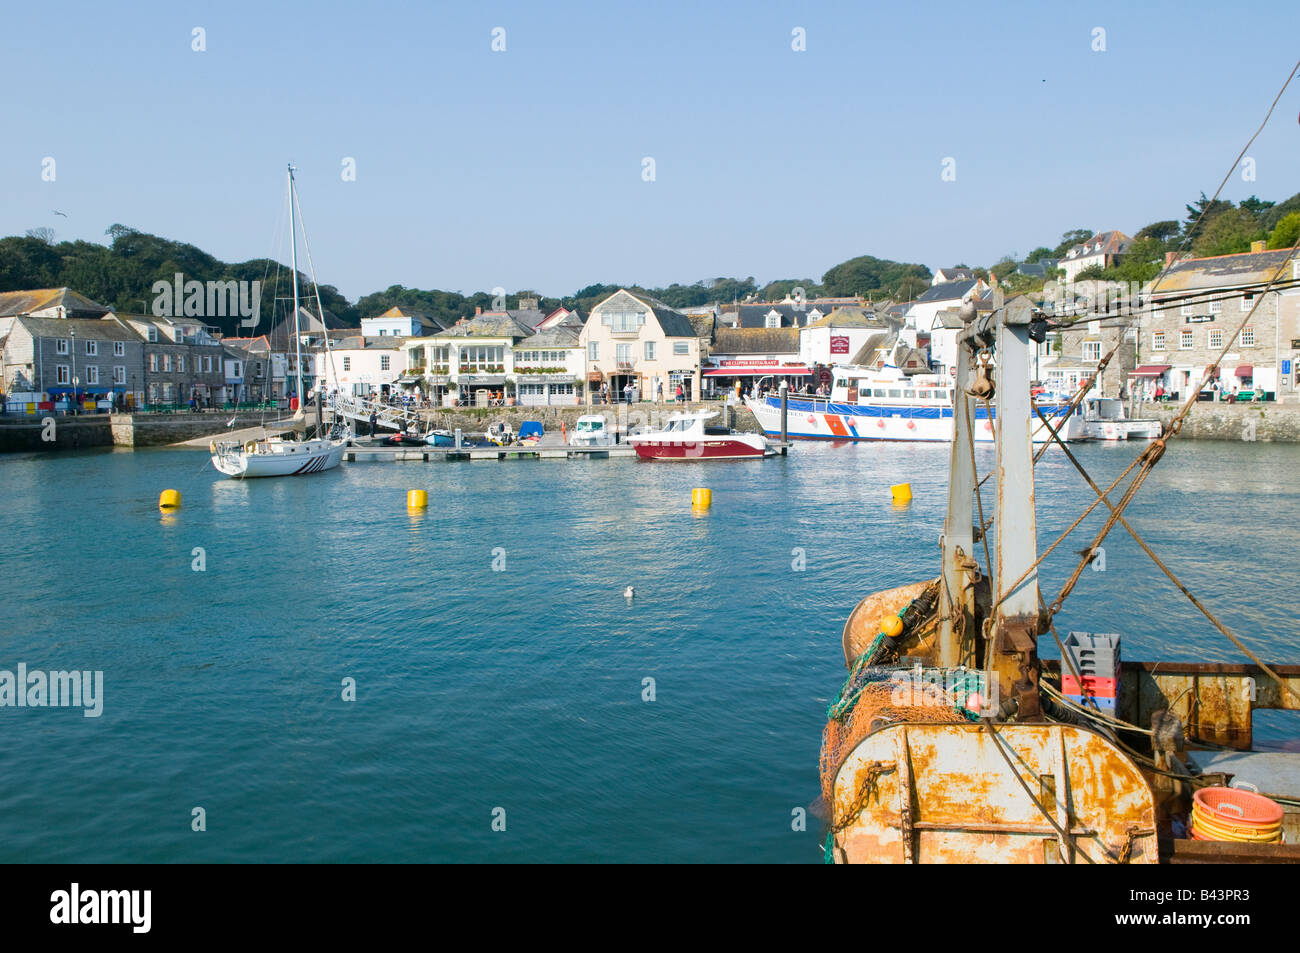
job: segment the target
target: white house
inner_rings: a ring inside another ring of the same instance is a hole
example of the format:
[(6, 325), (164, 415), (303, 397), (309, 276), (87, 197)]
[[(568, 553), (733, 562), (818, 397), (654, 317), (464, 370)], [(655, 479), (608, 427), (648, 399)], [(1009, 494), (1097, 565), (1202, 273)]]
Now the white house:
[(511, 377), (519, 405), (576, 405), (582, 402), (586, 368), (586, 351), (580, 340), (581, 328), (560, 324), (537, 332), (513, 345), (513, 372)]
[(405, 339), (386, 336), (369, 338), (357, 337), (344, 339), (332, 345), (329, 353), (319, 352), (315, 355), (319, 381), (326, 391), (337, 391), (344, 395), (366, 397), (370, 394), (387, 394), (407, 370), (407, 353), (402, 346)]
[(924, 346), (926, 337), (930, 334), (936, 323), (935, 318), (942, 311), (960, 308), (963, 303), (980, 297), (988, 287), (983, 281), (972, 278), (933, 285), (915, 300), (908, 309), (902, 336), (910, 346)]
[(888, 330), (891, 325), (859, 308), (836, 308), (830, 314), (799, 329), (799, 355), (802, 363), (811, 368), (816, 365), (831, 366), (847, 363), (869, 339), (883, 330)]
[(429, 335), (445, 329), (445, 323), (431, 315), (395, 306), (379, 316), (361, 319), (361, 336), (366, 338), (373, 337), (409, 337)]
[(1121, 232), (1113, 230), (1096, 234), (1084, 242), (1071, 247), (1057, 265), (1065, 272), (1065, 281), (1073, 281), (1080, 271), (1093, 266), (1108, 267), (1113, 266), (1132, 242), (1131, 238)]
[(607, 383), (612, 398), (622, 399), (625, 387), (629, 384), (642, 399), (654, 399), (661, 384), (666, 398), (674, 395), (678, 384), (682, 386), (686, 399), (697, 399), (700, 393), (701, 375), (700, 339), (695, 328), (685, 315), (652, 298), (621, 289), (596, 305), (583, 327), (580, 340), (587, 351), (588, 382), (592, 391)]

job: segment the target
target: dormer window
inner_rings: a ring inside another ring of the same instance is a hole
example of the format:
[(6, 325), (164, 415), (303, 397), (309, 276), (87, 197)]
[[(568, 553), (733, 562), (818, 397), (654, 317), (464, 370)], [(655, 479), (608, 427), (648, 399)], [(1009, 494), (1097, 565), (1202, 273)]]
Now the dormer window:
[(779, 312), (774, 309), (769, 311), (765, 317), (765, 328), (779, 328), (781, 316)]

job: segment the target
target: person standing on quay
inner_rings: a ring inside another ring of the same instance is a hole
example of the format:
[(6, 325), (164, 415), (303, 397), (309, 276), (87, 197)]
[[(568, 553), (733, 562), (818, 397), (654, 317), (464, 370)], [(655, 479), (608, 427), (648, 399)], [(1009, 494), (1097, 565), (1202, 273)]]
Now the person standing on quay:
[(377, 431), (377, 413), (373, 408), (369, 418), (370, 432), (370, 436), (375, 436)]

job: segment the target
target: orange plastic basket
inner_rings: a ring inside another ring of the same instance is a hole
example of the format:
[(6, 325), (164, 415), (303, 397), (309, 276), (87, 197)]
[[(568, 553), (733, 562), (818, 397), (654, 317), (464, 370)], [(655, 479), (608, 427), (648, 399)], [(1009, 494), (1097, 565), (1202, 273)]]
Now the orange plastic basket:
[(1281, 805), (1264, 796), (1235, 788), (1221, 787), (1208, 787), (1197, 790), (1194, 795), (1195, 806), (1211, 821), (1237, 828), (1266, 830), (1280, 826), (1283, 816)]

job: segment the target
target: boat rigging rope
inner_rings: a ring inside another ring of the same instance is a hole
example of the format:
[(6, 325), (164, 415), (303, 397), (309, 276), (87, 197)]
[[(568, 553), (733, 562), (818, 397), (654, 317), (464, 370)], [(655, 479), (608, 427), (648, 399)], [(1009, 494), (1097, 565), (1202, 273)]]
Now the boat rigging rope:
[[(1040, 554), (1032, 565), (1027, 569), (1008, 587), (1001, 593), (990, 608), (990, 613), (994, 610), (1013, 593), (1017, 591), (1020, 586), (1039, 566), (1047, 557), (1101, 502), (1097, 501), (1086, 508), (1083, 513), (1045, 550)], [(1082, 398), (1093, 385), (1119, 346), (1118, 342), (1098, 363), (1098, 370), (1086, 381), (1082, 383), (1061, 418), (1065, 420), (1074, 412)], [(1052, 437), (1045, 441), (1035, 457), (1035, 463), (1052, 443), (1054, 438), (1057, 443), (1062, 443), (1057, 433), (1058, 427), (1053, 427), (1049, 421), (1047, 427)], [(1137, 464), (1136, 460), (1114, 482), (1109, 489), (1113, 489)], [(1091, 563), (1091, 550), (1088, 560)]]
[[(1086, 551), (1082, 561), (1047, 613), (1049, 621), (1053, 618), (1082, 572), (1084, 566), (1090, 564), (1097, 547), (1116, 522), (1122, 525), (1154, 563), (1189, 600), (1221, 633), (1276, 682), (1287, 693), (1300, 702), (1300, 695), (1292, 686), (1265, 663), (1233, 633), (1204, 605), (1157, 555), (1122, 515), (1122, 510), (1136, 492), (1136, 488), (1162, 454), (1157, 454), (1140, 472), (1126, 492), (1118, 508), (1107, 498), (1107, 492), (1100, 489), (1060, 437), (1040, 410), (1036, 409), (1039, 416), (1048, 427), (1053, 440), (1060, 444), (1070, 462), (1075, 466), (1089, 486), (1099, 497), (1066, 532), (1067, 535), (1099, 503), (1104, 503), (1111, 510), (1111, 516), (1103, 530)], [(1176, 431), (1160, 439), (1159, 443), (1175, 435)], [(1138, 460), (1142, 460), (1144, 455), (1139, 455)]]

